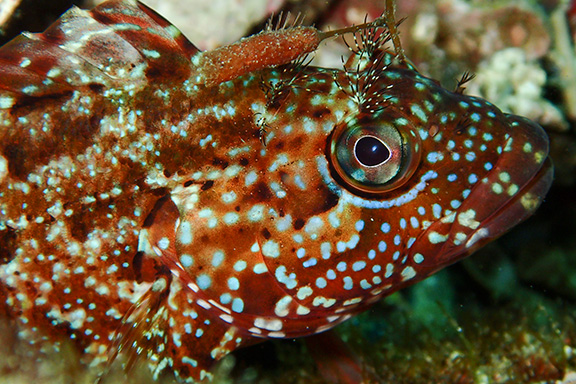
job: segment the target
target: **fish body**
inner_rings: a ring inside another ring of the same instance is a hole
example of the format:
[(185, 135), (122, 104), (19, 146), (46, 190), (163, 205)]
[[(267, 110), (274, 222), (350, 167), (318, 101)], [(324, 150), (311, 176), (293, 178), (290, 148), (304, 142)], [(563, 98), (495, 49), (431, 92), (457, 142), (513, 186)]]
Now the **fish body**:
[(208, 378), (211, 364), (237, 348), (269, 338), (293, 338), (326, 331), (386, 296), (466, 256), (533, 214), (546, 193), (552, 178), (546, 134), (536, 123), (504, 113), (485, 100), (446, 90), (435, 81), (420, 74), (397, 53), (383, 48), (391, 32), (371, 25), (349, 62), (341, 70), (314, 68), (303, 64), (302, 58), (316, 43), (279, 57), (275, 43), (286, 37), (307, 42), (309, 30), (294, 28), (266, 32), (240, 42), (212, 54), (200, 52), (164, 19), (135, 1), (110, 0), (91, 11), (72, 10), (43, 34), (25, 34), (0, 49), (0, 278), (4, 312), (17, 321), (22, 339), (53, 344), (71, 338), (91, 365), (102, 366), (120, 354), (145, 356), (155, 374), (169, 367), (183, 382)]

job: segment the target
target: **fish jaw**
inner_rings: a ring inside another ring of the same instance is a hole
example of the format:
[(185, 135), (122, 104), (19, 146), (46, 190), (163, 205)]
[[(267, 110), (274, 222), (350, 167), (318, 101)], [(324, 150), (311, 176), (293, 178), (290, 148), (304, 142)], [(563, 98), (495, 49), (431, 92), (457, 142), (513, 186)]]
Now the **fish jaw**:
[[(479, 181), (459, 208), (449, 213), (422, 232), (411, 251), (412, 257), (419, 254), (424, 256), (421, 268), (429, 270), (422, 275), (430, 274), (471, 254), (488, 243), (499, 237), (535, 213), (551, 186), (554, 172), (552, 162), (548, 156), (549, 146), (547, 135), (539, 125), (525, 118), (514, 115), (507, 115), (510, 125), (501, 154), (493, 168)], [(434, 262), (428, 265), (426, 255), (434, 255)]]

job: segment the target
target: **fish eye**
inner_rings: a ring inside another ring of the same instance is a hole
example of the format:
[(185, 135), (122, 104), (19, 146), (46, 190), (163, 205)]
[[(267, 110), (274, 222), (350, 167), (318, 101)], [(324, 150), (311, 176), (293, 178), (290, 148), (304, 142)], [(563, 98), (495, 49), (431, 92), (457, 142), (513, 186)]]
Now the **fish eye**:
[(420, 145), (418, 136), (405, 127), (401, 130), (389, 122), (371, 122), (367, 124), (359, 123), (336, 128), (330, 146), (330, 154), (332, 166), (340, 177), (350, 189), (371, 193), (381, 193), (397, 188), (405, 183), (413, 174), (420, 159)]
[(362, 164), (367, 167), (380, 165), (388, 161), (391, 157), (391, 152), (386, 143), (376, 137), (367, 135), (359, 138), (354, 144), (354, 155), (360, 164)]

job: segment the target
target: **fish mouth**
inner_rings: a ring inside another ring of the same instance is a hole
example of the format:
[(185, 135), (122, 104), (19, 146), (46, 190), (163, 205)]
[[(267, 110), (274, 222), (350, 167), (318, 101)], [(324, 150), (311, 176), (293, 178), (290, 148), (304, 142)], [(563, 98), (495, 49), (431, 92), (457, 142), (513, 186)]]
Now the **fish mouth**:
[(469, 255), (489, 242), (499, 237), (532, 215), (541, 204), (552, 183), (554, 172), (552, 162), (548, 156), (549, 144), (547, 135), (539, 125), (523, 117), (507, 115), (511, 122), (511, 134), (503, 147), (503, 151), (496, 164), (474, 187), (459, 208), (434, 223), (422, 233), (415, 245), (410, 251), (411, 256), (419, 253), (424, 256), (422, 268), (437, 270), (462, 258)]

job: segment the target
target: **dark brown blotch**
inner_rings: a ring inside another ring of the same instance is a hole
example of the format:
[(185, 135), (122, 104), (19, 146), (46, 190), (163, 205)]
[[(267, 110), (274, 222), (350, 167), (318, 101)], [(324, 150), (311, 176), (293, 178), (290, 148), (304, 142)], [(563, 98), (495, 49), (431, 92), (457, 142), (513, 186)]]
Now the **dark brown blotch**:
[(205, 182), (204, 182), (201, 188), (202, 191), (206, 191), (213, 187), (214, 183), (214, 181), (213, 180), (209, 180)]
[(325, 107), (323, 108), (317, 108), (312, 111), (312, 116), (318, 119), (321, 118), (327, 114), (329, 114), (331, 110)]
[(16, 230), (15, 230), (7, 226), (5, 230), (0, 231), (0, 265), (6, 264), (13, 260), (15, 256), (15, 251), (18, 245), (18, 236)]
[(270, 231), (266, 228), (265, 227), (262, 231), (262, 235), (266, 240), (270, 239), (271, 235)]
[(92, 231), (93, 227), (93, 223), (86, 209), (73, 209), (74, 212), (68, 221), (69, 228), (70, 234), (72, 237), (80, 242), (84, 242), (87, 238), (88, 234)]
[(223, 159), (216, 157), (215, 157), (212, 162), (213, 165), (216, 166), (220, 167), (223, 171), (225, 169), (229, 166), (229, 162)]
[(271, 199), (273, 195), (272, 194), (272, 193), (268, 187), (265, 182), (261, 182), (256, 185), (255, 190), (255, 195), (259, 200), (260, 201), (267, 201)]
[(299, 230), (303, 228), (305, 224), (305, 220), (302, 218), (297, 218), (294, 222), (293, 226), (295, 230)]

